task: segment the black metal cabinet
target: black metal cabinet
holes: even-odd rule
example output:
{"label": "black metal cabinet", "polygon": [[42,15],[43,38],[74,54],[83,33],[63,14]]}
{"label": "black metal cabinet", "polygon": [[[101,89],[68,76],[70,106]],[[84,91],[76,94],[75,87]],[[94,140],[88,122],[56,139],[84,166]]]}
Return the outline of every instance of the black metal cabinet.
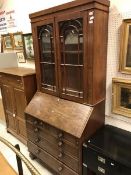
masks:
{"label": "black metal cabinet", "polygon": [[93,136],[83,144],[83,175],[91,175],[91,171],[92,171],[92,175],[96,174],[99,175],[131,175],[131,133],[118,128],[112,126],[106,125],[97,132],[96,132],[94,136]]}

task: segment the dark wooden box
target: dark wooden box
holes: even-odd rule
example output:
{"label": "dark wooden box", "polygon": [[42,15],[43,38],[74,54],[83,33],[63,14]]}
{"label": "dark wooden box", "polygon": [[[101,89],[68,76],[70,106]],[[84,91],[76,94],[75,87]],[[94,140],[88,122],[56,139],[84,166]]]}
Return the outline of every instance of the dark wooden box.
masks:
{"label": "dark wooden box", "polygon": [[108,175],[131,175],[131,133],[127,131],[117,128],[112,126],[106,125],[97,132],[88,140],[83,144],[83,175],[88,175],[92,170],[92,174],[103,175],[103,174]]}

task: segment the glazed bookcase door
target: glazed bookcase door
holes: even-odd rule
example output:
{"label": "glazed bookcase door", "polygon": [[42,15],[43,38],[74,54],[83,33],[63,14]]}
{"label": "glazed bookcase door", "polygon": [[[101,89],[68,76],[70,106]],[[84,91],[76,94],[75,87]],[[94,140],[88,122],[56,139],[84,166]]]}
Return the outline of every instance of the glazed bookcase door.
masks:
{"label": "glazed bookcase door", "polygon": [[72,100],[76,100],[82,101],[84,97],[83,73],[84,67],[84,56],[83,37],[83,19],[84,18],[80,17],[79,18],[69,19],[71,20],[66,20],[58,22],[59,48],[59,64],[59,73],[60,79],[59,83],[60,89],[60,93],[61,97],[66,98]]}
{"label": "glazed bookcase door", "polygon": [[54,93],[55,95],[57,87],[56,82],[56,71],[55,46],[54,30],[53,23],[49,23],[47,24],[42,24],[41,26],[37,26],[37,34],[39,50],[39,57],[40,75],[40,86],[42,91],[53,94]]}

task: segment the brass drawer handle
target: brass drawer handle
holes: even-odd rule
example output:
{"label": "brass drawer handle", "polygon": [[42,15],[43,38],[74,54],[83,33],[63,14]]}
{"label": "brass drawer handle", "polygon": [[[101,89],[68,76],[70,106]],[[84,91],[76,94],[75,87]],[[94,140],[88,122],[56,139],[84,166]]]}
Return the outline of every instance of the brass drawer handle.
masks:
{"label": "brass drawer handle", "polygon": [[21,80],[17,79],[17,82],[22,85],[23,83],[22,84]]}
{"label": "brass drawer handle", "polygon": [[63,154],[61,153],[57,156],[60,158],[64,157],[63,156]]}
{"label": "brass drawer handle", "polygon": [[59,133],[58,136],[58,138],[62,138],[63,137],[63,133]]}
{"label": "brass drawer handle", "polygon": [[35,143],[37,143],[41,140],[38,138],[37,138],[35,139]]}
{"label": "brass drawer handle", "polygon": [[61,167],[59,167],[58,170],[60,172],[64,169]]}
{"label": "brass drawer handle", "polygon": [[34,131],[37,132],[40,130],[37,128],[35,128]]}
{"label": "brass drawer handle", "polygon": [[79,145],[79,141],[76,141],[76,145]]}
{"label": "brass drawer handle", "polygon": [[60,146],[60,148],[63,144],[64,143],[60,141],[59,143],[58,141],[58,146]]}
{"label": "brass drawer handle", "polygon": [[34,122],[34,125],[37,125],[38,123],[38,121],[36,119]]}
{"label": "brass drawer handle", "polygon": [[36,150],[35,153],[38,154],[40,153],[40,150]]}
{"label": "brass drawer handle", "polygon": [[38,124],[41,126],[43,126],[43,122],[42,121]]}

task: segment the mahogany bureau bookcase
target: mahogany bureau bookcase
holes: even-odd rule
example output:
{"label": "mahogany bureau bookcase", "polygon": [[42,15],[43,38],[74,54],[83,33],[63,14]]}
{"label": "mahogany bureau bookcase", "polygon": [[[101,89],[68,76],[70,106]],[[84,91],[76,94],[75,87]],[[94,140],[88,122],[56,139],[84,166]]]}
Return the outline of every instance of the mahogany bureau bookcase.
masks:
{"label": "mahogany bureau bookcase", "polygon": [[54,174],[71,175],[82,175],[82,145],[85,140],[104,124],[105,114],[105,95],[106,73],[107,38],[108,29],[109,0],[77,0],[72,2],[31,14],[30,15],[34,45],[34,49],[36,61],[37,91],[35,95],[25,110],[27,128],[28,148],[31,156],[40,159]]}
{"label": "mahogany bureau bookcase", "polygon": [[0,86],[2,94],[2,99],[4,108],[5,116],[7,127],[7,131],[13,134],[14,135],[24,143],[27,144],[27,139],[26,126],[24,112],[25,108],[35,93],[36,91],[36,79],[35,70],[27,68],[14,67],[12,68],[6,68],[0,69]]}

